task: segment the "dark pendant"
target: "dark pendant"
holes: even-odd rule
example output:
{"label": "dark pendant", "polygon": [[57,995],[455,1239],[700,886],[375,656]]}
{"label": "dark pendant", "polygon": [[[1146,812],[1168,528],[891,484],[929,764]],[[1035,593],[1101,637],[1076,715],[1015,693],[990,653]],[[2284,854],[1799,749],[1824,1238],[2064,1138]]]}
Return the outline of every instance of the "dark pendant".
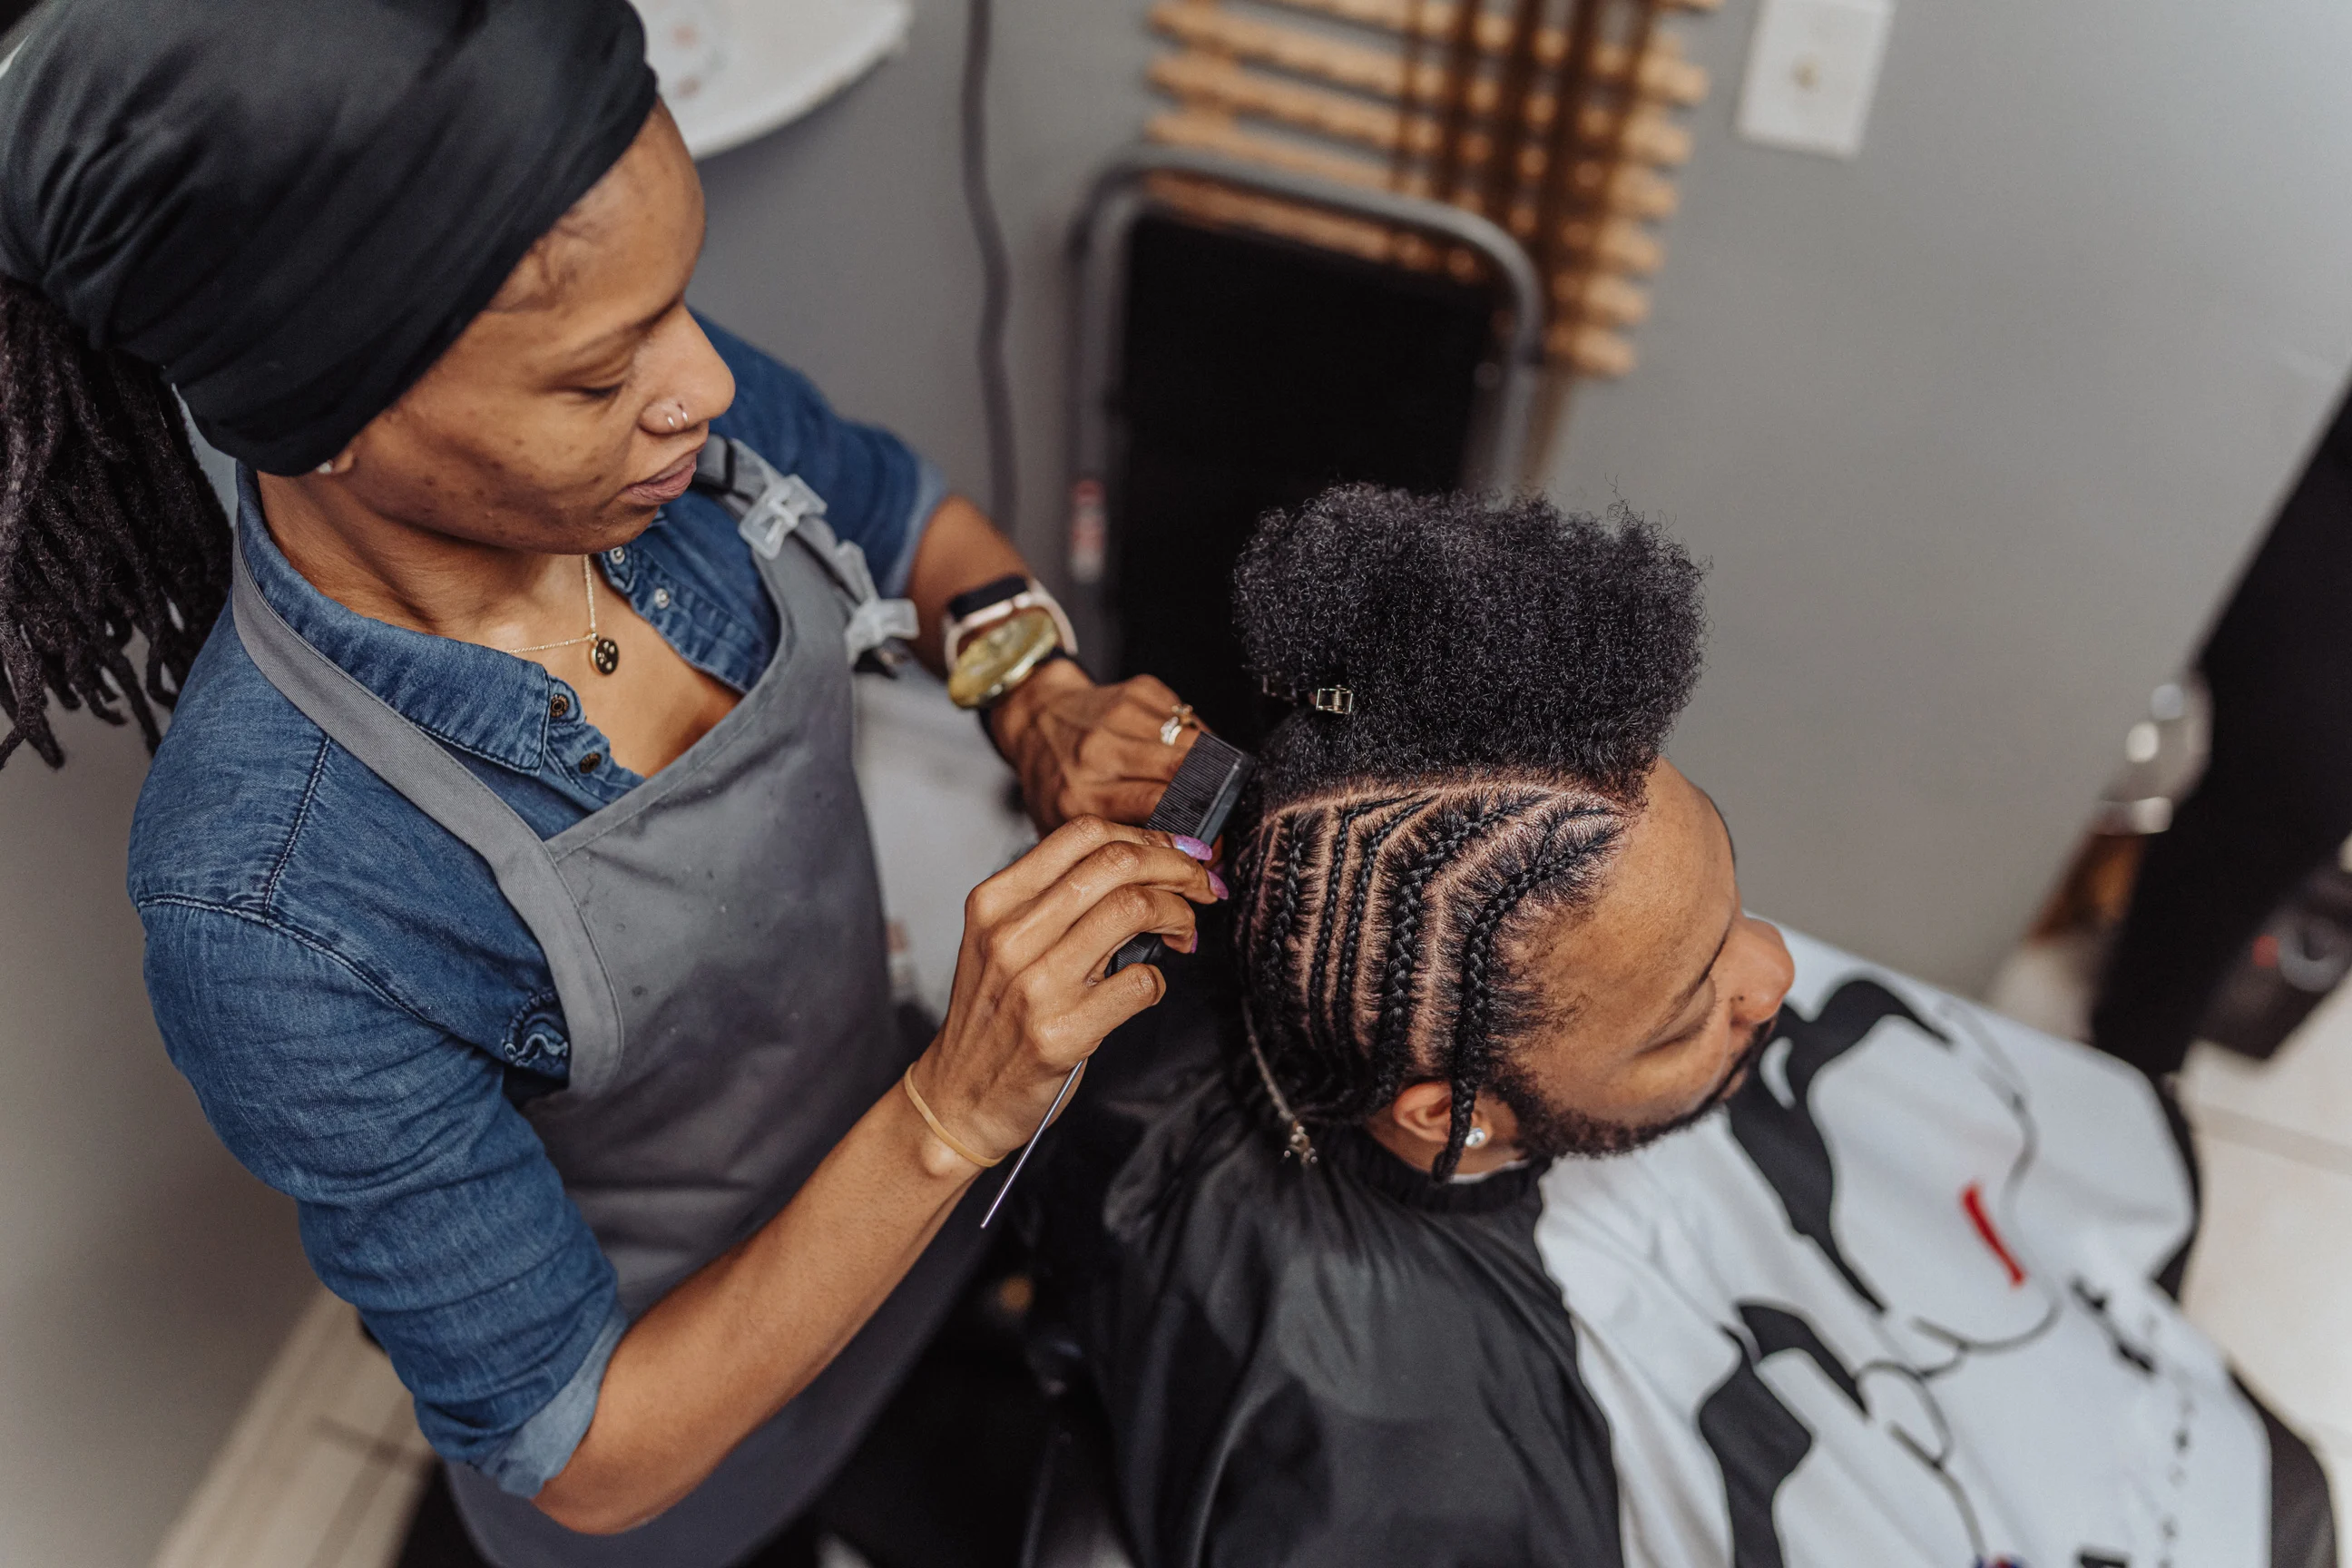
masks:
{"label": "dark pendant", "polygon": [[620,650],[616,643],[609,637],[598,637],[592,645],[591,653],[592,662],[598,674],[610,675],[616,669],[620,656]]}

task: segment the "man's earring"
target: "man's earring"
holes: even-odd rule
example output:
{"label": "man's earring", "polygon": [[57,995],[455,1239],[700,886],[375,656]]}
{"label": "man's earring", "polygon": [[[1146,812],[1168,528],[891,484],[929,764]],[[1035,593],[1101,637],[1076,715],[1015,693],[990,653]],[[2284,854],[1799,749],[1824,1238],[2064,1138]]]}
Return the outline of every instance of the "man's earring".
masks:
{"label": "man's earring", "polygon": [[320,476],[331,476],[335,472],[333,460],[331,459],[319,465],[314,471]]}
{"label": "man's earring", "polygon": [[1466,1134],[1464,1141],[1465,1149],[1473,1150],[1482,1147],[1488,1142],[1489,1136],[1487,1130],[1475,1125]]}

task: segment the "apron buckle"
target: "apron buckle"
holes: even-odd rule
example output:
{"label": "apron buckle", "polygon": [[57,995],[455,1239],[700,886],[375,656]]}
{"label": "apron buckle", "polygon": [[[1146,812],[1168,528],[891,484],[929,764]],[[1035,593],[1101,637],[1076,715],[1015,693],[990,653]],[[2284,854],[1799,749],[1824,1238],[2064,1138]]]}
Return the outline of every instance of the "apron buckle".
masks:
{"label": "apron buckle", "polygon": [[823,497],[795,473],[774,477],[739,521],[739,532],[759,554],[772,561],[780,554],[784,542],[807,517],[824,518],[828,508]]}

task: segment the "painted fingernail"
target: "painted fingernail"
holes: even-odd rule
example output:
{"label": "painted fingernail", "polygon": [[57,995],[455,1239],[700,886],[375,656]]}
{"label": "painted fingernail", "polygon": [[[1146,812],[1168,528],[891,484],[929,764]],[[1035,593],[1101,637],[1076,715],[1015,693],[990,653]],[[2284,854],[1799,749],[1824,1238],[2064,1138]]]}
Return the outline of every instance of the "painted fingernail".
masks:
{"label": "painted fingernail", "polygon": [[1194,837],[1181,835],[1172,837],[1171,842],[1173,847],[1189,857],[1204,863],[1213,859],[1213,851],[1211,846]]}
{"label": "painted fingernail", "polygon": [[1207,873],[1213,889],[1219,900],[1230,899],[1230,889],[1222,877],[1213,869]]}

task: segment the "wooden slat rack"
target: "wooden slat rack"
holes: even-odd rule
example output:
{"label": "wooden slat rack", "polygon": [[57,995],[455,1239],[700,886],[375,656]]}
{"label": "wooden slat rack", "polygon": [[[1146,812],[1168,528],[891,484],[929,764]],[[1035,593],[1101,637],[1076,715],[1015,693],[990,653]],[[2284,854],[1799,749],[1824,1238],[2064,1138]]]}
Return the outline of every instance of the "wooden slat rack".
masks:
{"label": "wooden slat rack", "polygon": [[[1649,315],[1648,279],[1664,257],[1656,228],[1675,213],[1678,197],[1669,173],[1689,160],[1693,143],[1679,116],[1708,91],[1706,71],[1684,58],[1670,14],[1713,9],[1717,0],[1159,0],[1150,24],[1174,46],[1150,67],[1150,81],[1174,101],[1145,127],[1150,142],[1339,185],[1445,203],[1487,219],[1523,246],[1545,282],[1542,342],[1555,378],[1623,375],[1636,362],[1629,331]],[[1475,248],[1433,240],[1426,226],[1406,229],[1213,180],[1172,174],[1154,177],[1153,197],[1202,221],[1247,226],[1356,255],[1472,276],[1489,264]]]}

